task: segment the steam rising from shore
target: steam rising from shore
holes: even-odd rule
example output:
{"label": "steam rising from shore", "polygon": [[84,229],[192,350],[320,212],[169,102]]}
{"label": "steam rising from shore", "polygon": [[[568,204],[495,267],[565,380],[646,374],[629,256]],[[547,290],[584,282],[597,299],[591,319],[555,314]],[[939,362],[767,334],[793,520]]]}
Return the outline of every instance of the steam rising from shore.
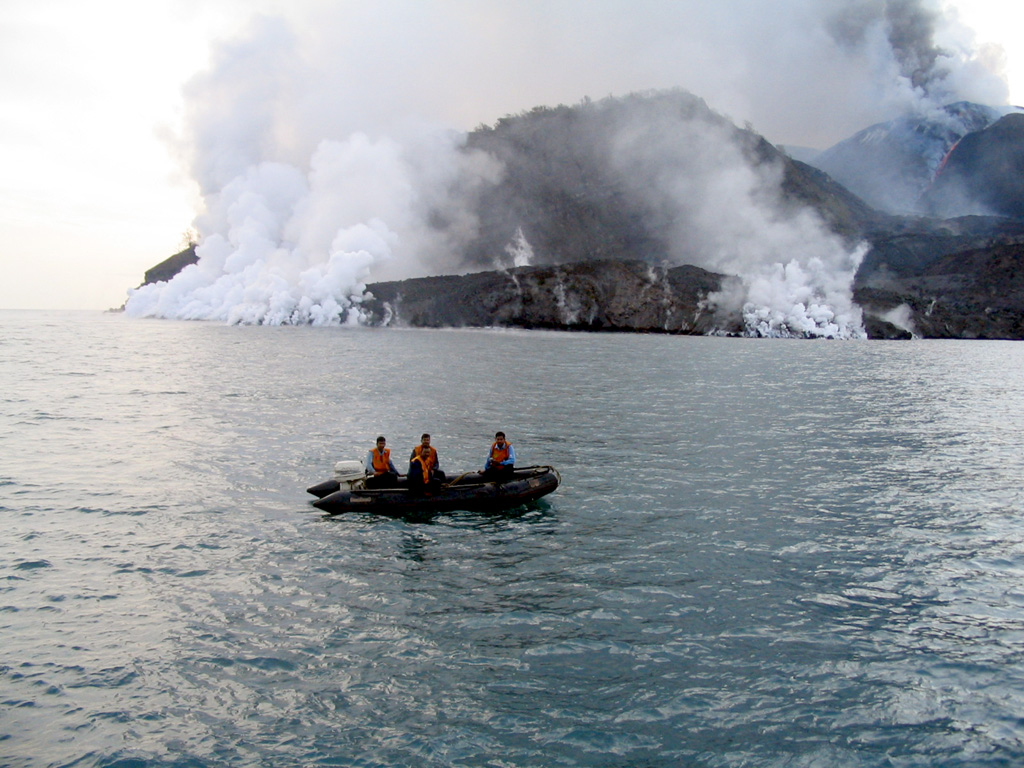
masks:
{"label": "steam rising from shore", "polygon": [[866,245],[849,245],[830,230],[815,210],[788,202],[782,193],[783,167],[760,156],[755,135],[742,133],[712,116],[692,119],[682,125],[669,114],[645,112],[620,132],[613,154],[623,179],[633,186],[635,193],[645,197],[657,218],[669,222],[669,262],[693,264],[741,279],[707,298],[713,308],[742,314],[747,335],[852,338],[864,337],[861,310],[853,304],[851,287],[855,273],[866,251]]}
{"label": "steam rising from shore", "polygon": [[[495,8],[459,2],[431,6],[430,24],[416,5],[404,6],[405,22],[379,8],[317,10],[317,18],[262,19],[245,36],[221,46],[210,71],[189,86],[187,124],[181,147],[202,195],[204,210],[197,218],[199,262],[168,281],[133,290],[125,309],[131,315],[217,320],[232,323],[359,323],[367,282],[465,270],[461,254],[478,230],[474,204],[480,191],[501,178],[501,165],[488,155],[464,151],[464,133],[438,127],[455,116],[439,108],[482,75],[484,84],[469,101],[491,104],[495,94],[521,93],[526,102],[491,108],[509,112],[552,100],[550,80],[572,91],[569,101],[618,85],[621,91],[676,84],[707,97],[715,107],[757,113],[761,124],[783,126],[780,114],[798,114],[805,125],[815,120],[793,106],[808,87],[819,93],[825,80],[845,114],[867,121],[873,110],[933,108],[955,97],[999,101],[1006,89],[968,48],[942,49],[935,44],[936,29],[953,29],[921,0],[849,0],[825,5],[813,0],[790,0],[782,11],[773,3],[747,4],[745,14],[681,6],[648,28],[635,23],[633,5],[610,3],[595,30],[646,61],[630,87],[629,66],[597,67],[582,54],[579,67],[564,65],[577,42],[568,32],[580,22],[565,4]],[[620,169],[673,221],[668,259],[741,276],[741,291],[711,297],[720,306],[741,309],[750,334],[863,336],[850,286],[864,249],[845,245],[809,210],[791,210],[781,198],[779,168],[760,167],[722,130],[695,123],[683,139],[668,126],[646,125],[618,137]],[[565,43],[560,62],[546,68],[518,59],[519,40],[529,38],[538,14]],[[686,174],[669,177],[658,172],[666,153],[681,153]],[[444,51],[467,50],[478,58],[474,63],[437,51],[426,32],[445,35]],[[382,27],[408,47],[399,53],[391,43],[375,50]],[[509,31],[482,44],[473,24]],[[740,61],[746,64],[746,76],[725,83]],[[703,38],[700,57],[687,52]],[[371,52],[382,68],[365,67]],[[529,253],[533,263],[543,263],[543,253]],[[513,242],[508,253],[523,251],[523,243]],[[394,56],[411,57],[399,70]]]}
{"label": "steam rising from shore", "polygon": [[[150,284],[133,291],[125,309],[130,315],[212,320],[250,324],[359,324],[367,281],[443,271],[446,259],[475,231],[476,222],[466,202],[480,184],[493,182],[501,168],[486,155],[461,151],[449,133],[432,132],[405,146],[387,138],[372,140],[360,132],[343,141],[323,141],[311,157],[309,172],[285,163],[264,162],[251,166],[217,192],[206,196],[208,210],[196,220],[197,229],[206,234],[196,251],[199,260],[167,282]],[[427,218],[445,216],[445,227],[431,226]]]}

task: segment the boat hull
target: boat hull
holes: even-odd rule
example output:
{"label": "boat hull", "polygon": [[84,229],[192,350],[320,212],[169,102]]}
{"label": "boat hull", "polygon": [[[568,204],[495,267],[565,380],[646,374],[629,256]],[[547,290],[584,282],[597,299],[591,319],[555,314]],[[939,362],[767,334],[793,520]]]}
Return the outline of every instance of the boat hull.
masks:
{"label": "boat hull", "polygon": [[[393,516],[462,510],[467,511],[498,511],[517,507],[540,498],[554,491],[561,482],[560,475],[552,466],[517,468],[511,479],[500,481],[487,481],[478,473],[468,473],[447,484],[431,495],[422,495],[401,487],[384,489],[339,489],[313,501],[312,505],[330,515],[352,512],[366,512]],[[312,494],[325,489],[323,483],[308,489]]]}

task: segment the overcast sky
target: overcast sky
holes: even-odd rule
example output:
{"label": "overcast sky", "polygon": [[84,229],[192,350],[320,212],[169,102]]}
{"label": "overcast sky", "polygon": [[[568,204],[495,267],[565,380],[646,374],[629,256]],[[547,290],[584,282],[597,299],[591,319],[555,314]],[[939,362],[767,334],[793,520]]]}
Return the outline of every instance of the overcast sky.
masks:
{"label": "overcast sky", "polygon": [[[0,308],[106,308],[119,306],[147,269],[176,251],[202,202],[197,157],[286,160],[301,166],[321,139],[341,139],[358,130],[374,135],[400,135],[409,123],[424,121],[465,131],[537,105],[577,102],[641,90],[683,87],[740,125],[749,123],[773,142],[823,148],[905,108],[914,96],[893,86],[897,76],[864,23],[885,6],[884,0],[511,0],[246,0],[95,0],[3,0],[0,14]],[[940,13],[933,31],[937,47],[959,51],[956,77],[945,82],[978,101],[1024,104],[1024,6],[1004,0],[966,0],[956,3],[904,0],[895,4],[929,7]],[[260,158],[258,127],[272,114],[276,157]]]}

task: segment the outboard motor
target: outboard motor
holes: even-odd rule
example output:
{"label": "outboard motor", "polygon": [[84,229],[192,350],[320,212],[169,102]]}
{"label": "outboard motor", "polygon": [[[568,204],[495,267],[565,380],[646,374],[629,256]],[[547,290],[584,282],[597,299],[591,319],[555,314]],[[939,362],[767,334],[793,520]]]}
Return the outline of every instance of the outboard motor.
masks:
{"label": "outboard motor", "polygon": [[341,460],[336,463],[334,468],[335,478],[341,486],[347,484],[350,490],[358,487],[362,487],[365,476],[365,467],[362,462],[354,460]]}
{"label": "outboard motor", "polygon": [[354,460],[340,460],[335,465],[333,478],[322,482],[307,489],[309,493],[321,498],[344,488],[351,490],[364,487],[365,473],[365,468],[362,462]]}

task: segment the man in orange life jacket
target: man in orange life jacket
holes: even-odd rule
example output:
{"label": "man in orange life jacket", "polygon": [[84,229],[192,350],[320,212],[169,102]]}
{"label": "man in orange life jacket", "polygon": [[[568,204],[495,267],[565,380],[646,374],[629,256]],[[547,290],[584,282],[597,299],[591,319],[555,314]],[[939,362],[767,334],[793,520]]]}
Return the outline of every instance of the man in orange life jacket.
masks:
{"label": "man in orange life jacket", "polygon": [[491,447],[489,454],[485,462],[483,473],[484,478],[488,480],[500,480],[510,477],[514,471],[515,453],[511,444],[506,441],[504,432],[498,431],[495,435],[495,440]]}
{"label": "man in orange life jacket", "polygon": [[445,479],[445,475],[439,468],[439,462],[437,450],[430,445],[431,439],[429,434],[425,433],[421,436],[421,444],[415,447],[412,452],[407,477],[410,490],[425,493],[432,493],[437,491],[440,485]]}
{"label": "man in orange life jacket", "polygon": [[368,452],[365,464],[366,471],[368,475],[365,482],[366,488],[379,488],[394,487],[398,480],[398,472],[390,458],[390,450],[386,448],[386,440],[384,436],[378,436],[376,440],[376,447]]}

